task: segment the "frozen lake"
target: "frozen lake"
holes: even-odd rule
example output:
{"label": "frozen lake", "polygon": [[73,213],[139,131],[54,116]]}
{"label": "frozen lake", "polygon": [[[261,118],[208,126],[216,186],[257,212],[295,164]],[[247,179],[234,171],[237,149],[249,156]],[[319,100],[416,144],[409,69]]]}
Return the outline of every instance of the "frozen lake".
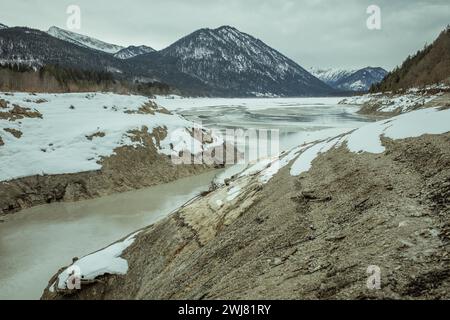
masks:
{"label": "frozen lake", "polygon": [[190,98],[177,98],[157,97],[157,103],[170,110],[184,116],[190,120],[210,128],[220,130],[241,128],[246,129],[279,129],[281,151],[294,147],[306,141],[329,137],[357,128],[373,120],[357,114],[359,107],[337,104],[344,98],[286,98],[262,99]]}

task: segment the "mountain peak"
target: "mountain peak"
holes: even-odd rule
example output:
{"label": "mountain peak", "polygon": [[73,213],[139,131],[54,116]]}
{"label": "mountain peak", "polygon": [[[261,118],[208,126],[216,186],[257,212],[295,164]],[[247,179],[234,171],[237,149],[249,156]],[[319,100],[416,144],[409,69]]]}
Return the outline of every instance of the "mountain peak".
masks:
{"label": "mountain peak", "polygon": [[107,43],[97,39],[71,31],[66,30],[55,26],[51,26],[47,32],[50,35],[61,40],[67,41],[77,45],[83,47],[105,52],[107,53],[114,54],[125,48],[118,45]]}
{"label": "mountain peak", "polygon": [[48,30],[47,33],[53,32],[57,32],[61,30],[64,30],[60,28],[55,26],[51,26]]}
{"label": "mountain peak", "polygon": [[388,72],[380,67],[366,67],[361,69],[335,69],[331,68],[327,69],[315,68],[310,68],[311,73],[324,82],[336,89],[347,91],[367,91],[372,85],[380,82]]}
{"label": "mountain peak", "polygon": [[0,29],[5,29],[9,27],[1,23],[0,24]]}
{"label": "mountain peak", "polygon": [[239,30],[234,27],[228,25],[224,25],[219,27],[215,29],[213,30],[215,31],[219,31],[217,32],[223,31],[227,31],[240,32]]}
{"label": "mountain peak", "polygon": [[176,63],[180,70],[198,79],[220,91],[234,92],[237,96],[262,95],[272,96],[276,95],[297,96],[319,94],[328,94],[334,90],[313,76],[296,63],[261,41],[228,25],[224,25],[215,29],[202,28],[179,40],[159,53],[163,56],[172,59],[171,64]]}
{"label": "mountain peak", "polygon": [[121,50],[114,54],[114,57],[121,59],[129,59],[137,56],[140,55],[148,53],[155,52],[156,50],[148,46],[143,45],[139,46],[136,46],[132,45],[130,46],[125,48]]}

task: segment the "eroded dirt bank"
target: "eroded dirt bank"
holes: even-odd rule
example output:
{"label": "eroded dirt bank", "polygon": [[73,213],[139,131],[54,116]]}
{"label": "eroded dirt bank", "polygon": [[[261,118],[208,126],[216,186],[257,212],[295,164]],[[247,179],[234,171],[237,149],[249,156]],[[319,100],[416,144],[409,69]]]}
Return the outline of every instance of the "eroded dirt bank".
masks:
{"label": "eroded dirt bank", "polygon": [[204,165],[202,161],[197,161],[198,165],[176,165],[173,160],[183,153],[188,157],[199,157],[210,152],[214,158],[216,153],[226,149],[224,142],[213,136],[205,129],[194,128],[194,124],[179,116],[171,113],[143,96],[123,95],[108,93],[62,94],[43,94],[9,93],[0,95],[0,131],[0,157],[1,161],[0,178],[0,216],[37,205],[59,201],[75,201],[138,189],[168,182],[216,168],[221,165]]}
{"label": "eroded dirt bank", "polygon": [[114,154],[101,160],[102,170],[70,174],[33,176],[0,183],[0,215],[10,213],[41,204],[62,201],[75,201],[108,195],[113,193],[124,192],[169,182],[185,177],[212,170],[213,166],[203,165],[177,165],[173,164],[170,157],[159,153],[154,143],[158,144],[168,134],[162,129],[155,130],[151,133],[147,133],[148,129],[144,128],[131,132],[134,140],[138,141],[142,144],[138,146],[123,146],[116,149]]}
{"label": "eroded dirt bank", "polygon": [[[112,275],[103,276],[89,284],[83,284],[82,290],[67,292],[44,292],[43,299],[293,299],[363,299],[382,298],[405,299],[450,299],[449,243],[450,239],[450,133],[394,141],[384,139],[385,152],[381,154],[351,153],[343,146],[319,155],[310,171],[297,177],[291,177],[288,165],[264,186],[251,176],[244,190],[233,200],[221,205],[217,200],[227,189],[219,189],[179,210],[165,219],[142,230],[134,242],[121,256],[128,261],[129,268],[126,276]],[[381,290],[369,290],[366,285],[368,277],[367,268],[374,265],[381,269]],[[56,281],[56,275],[49,283],[49,287]]]}

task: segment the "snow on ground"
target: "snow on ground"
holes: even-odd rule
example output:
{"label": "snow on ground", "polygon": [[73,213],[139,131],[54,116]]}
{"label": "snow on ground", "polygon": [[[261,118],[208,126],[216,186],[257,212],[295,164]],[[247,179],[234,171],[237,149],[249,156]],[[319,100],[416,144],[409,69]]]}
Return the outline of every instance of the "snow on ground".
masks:
{"label": "snow on ground", "polygon": [[387,92],[383,94],[382,93],[368,94],[347,98],[340,101],[339,104],[353,105],[374,104],[379,105],[378,112],[399,112],[403,113],[422,106],[440,96],[446,91],[450,89],[449,87],[441,84],[430,86],[423,88],[413,88],[397,94]]}
{"label": "snow on ground", "polygon": [[228,194],[227,201],[231,201],[235,199],[240,193],[241,191],[241,187],[239,186],[233,186],[228,192]]}
{"label": "snow on ground", "polygon": [[247,176],[255,174],[260,172],[264,169],[274,161],[273,158],[269,158],[265,159],[262,159],[253,165],[248,168],[239,175],[239,177]]}
{"label": "snow on ground", "polygon": [[381,143],[380,137],[383,136],[394,140],[414,137],[418,137],[425,134],[441,134],[450,131],[450,109],[439,111],[439,108],[429,108],[415,111],[398,116],[388,120],[373,123],[356,130],[344,138],[350,151],[355,152],[383,153],[385,149]]}
{"label": "snow on ground", "polygon": [[328,140],[318,143],[312,146],[302,153],[293,164],[291,168],[291,175],[296,176],[303,172],[308,172],[311,167],[313,161],[320,153],[324,153],[329,150],[337,143],[339,139],[333,138]]}
{"label": "snow on ground", "polygon": [[225,180],[229,179],[235,175],[239,178],[254,175],[263,171],[265,172],[260,179],[261,182],[266,183],[283,167],[287,165],[300,151],[304,149],[312,143],[318,141],[335,137],[339,135],[347,133],[355,129],[356,128],[342,128],[333,128],[295,134],[290,140],[292,140],[292,145],[297,145],[297,147],[292,147],[280,155],[279,154],[275,154],[268,158],[259,159],[256,163],[248,164],[237,164],[229,167],[214,178],[214,182],[216,185],[221,186],[225,184]]}
{"label": "snow on ground", "polygon": [[307,148],[308,148],[309,145],[302,145],[304,146],[299,146],[295,148],[294,148],[285,155],[278,159],[277,159],[271,163],[269,167],[261,172],[259,177],[259,181],[265,184],[270,181],[273,177],[273,176],[279,172],[279,170],[286,166],[299,155],[300,152]]}
{"label": "snow on ground", "polygon": [[[169,135],[160,143],[159,153],[169,155],[178,155],[178,152],[187,149],[197,154],[204,148],[217,146],[222,144],[221,138],[215,136],[212,144],[204,145],[192,137],[187,128],[191,128],[195,125],[180,116],[158,112],[154,114],[134,113],[148,101],[147,97],[131,95],[120,95],[109,93],[37,94],[15,93],[12,95],[0,94],[0,98],[9,102],[7,108],[0,108],[0,137],[4,144],[0,148],[0,181],[4,181],[32,175],[74,173],[101,169],[101,165],[97,162],[103,157],[111,156],[116,148],[125,145],[136,146],[141,143],[131,141],[129,131],[147,126],[150,134],[154,128],[167,128]],[[2,116],[13,109],[15,105],[39,112],[43,118],[25,118],[12,121]],[[21,131],[22,135],[19,139],[4,129],[12,129]]]}
{"label": "snow on ground", "polygon": [[291,175],[296,176],[308,171],[311,167],[312,162],[316,159],[318,155],[345,143],[348,149],[352,152],[359,153],[363,152],[374,153],[382,153],[385,149],[381,142],[381,136],[395,140],[416,137],[426,134],[442,134],[450,131],[450,109],[442,110],[438,108],[427,108],[414,111],[399,115],[388,120],[381,121],[370,124],[355,130],[350,133],[318,143],[309,148],[298,157],[291,168]]}
{"label": "snow on ground", "polygon": [[[245,169],[241,166],[238,168],[242,171],[238,172],[237,179],[232,181],[229,187],[225,197],[219,195],[214,199],[218,207],[220,207],[224,204],[232,201],[238,198],[239,196],[245,188],[251,181],[252,176],[256,177],[259,183],[266,184],[283,168],[296,158],[302,150],[306,149],[310,145],[302,145],[274,157],[263,159],[252,165],[245,167]],[[237,168],[237,165],[230,168]]]}
{"label": "snow on ground", "polygon": [[83,281],[93,280],[102,275],[107,274],[118,274],[122,275],[127,273],[128,269],[128,262],[124,259],[120,257],[126,248],[127,249],[135,240],[135,238],[139,232],[138,232],[131,235],[123,241],[114,244],[104,249],[91,254],[78,260],[65,270],[58,275],[57,285],[58,289],[66,289],[71,276],[74,276]]}
{"label": "snow on ground", "polygon": [[367,103],[376,103],[380,105],[378,109],[379,112],[396,112],[394,111],[406,112],[412,108],[422,106],[438,97],[440,94],[432,95],[423,95],[414,93],[410,93],[405,95],[398,95],[386,96],[378,94],[371,94],[349,98],[348,98],[340,102],[343,104],[350,104],[361,105]]}

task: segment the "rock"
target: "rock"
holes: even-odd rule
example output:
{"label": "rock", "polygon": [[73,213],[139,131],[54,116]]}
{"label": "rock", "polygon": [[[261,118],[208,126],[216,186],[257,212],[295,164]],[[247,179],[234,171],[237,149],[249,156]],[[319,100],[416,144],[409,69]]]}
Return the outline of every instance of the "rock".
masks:
{"label": "rock", "polygon": [[337,241],[338,241],[342,240],[346,238],[346,235],[333,235],[328,237],[324,240],[332,242]]}
{"label": "rock", "polygon": [[275,258],[273,262],[274,265],[277,266],[281,264],[282,263],[282,259],[280,258]]}
{"label": "rock", "polygon": [[7,108],[8,104],[8,101],[4,100],[5,99],[0,99],[0,109],[4,109]]}
{"label": "rock", "polygon": [[315,191],[302,191],[301,195],[304,199],[309,200],[315,200],[318,198],[315,195]]}
{"label": "rock", "polygon": [[408,224],[408,222],[406,221],[401,221],[398,226],[399,228],[406,227]]}
{"label": "rock", "polygon": [[15,138],[19,139],[24,134],[19,130],[11,128],[4,128],[4,132],[5,131],[13,135]]}

